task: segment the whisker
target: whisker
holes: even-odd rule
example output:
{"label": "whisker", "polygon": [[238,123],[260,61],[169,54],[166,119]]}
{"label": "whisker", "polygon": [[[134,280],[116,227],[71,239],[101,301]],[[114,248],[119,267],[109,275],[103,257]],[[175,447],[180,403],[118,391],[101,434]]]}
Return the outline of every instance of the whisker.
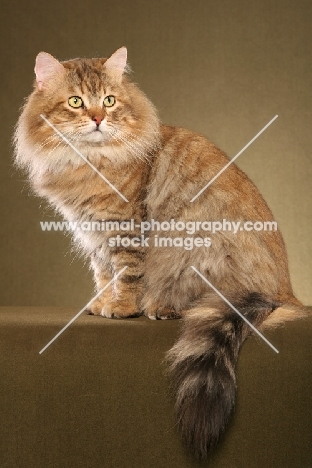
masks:
{"label": "whisker", "polygon": [[[54,138],[56,141],[58,140],[57,144],[46,154],[49,156],[57,149],[62,145],[63,145],[62,151],[61,151],[60,155],[62,155],[68,145],[67,144],[59,135],[55,134],[47,138],[51,139],[47,142],[47,140],[44,145],[40,145],[40,147],[35,151],[37,152],[41,150],[49,143],[53,142]],[[71,131],[67,131],[65,135],[65,131],[64,133],[64,137],[65,136],[69,139],[77,140],[76,139],[77,132],[74,130]]]}
{"label": "whisker", "polygon": [[115,139],[119,139],[119,141],[123,142],[127,148],[129,148],[133,155],[134,154],[139,159],[147,164],[151,165],[150,162],[145,154],[132,142],[131,142],[124,137],[120,133],[114,136]]}
{"label": "whisker", "polygon": [[139,159],[143,162],[147,164],[150,164],[148,160],[145,159],[145,156],[142,152],[143,157],[140,156],[140,152],[132,145],[129,145],[128,142],[119,135],[115,134],[111,134],[112,138],[116,141],[118,142],[122,142],[130,151],[130,153],[134,155],[135,157]]}
{"label": "whisker", "polygon": [[154,141],[149,138],[145,138],[144,139],[143,134],[147,133],[145,131],[137,135],[132,133],[125,129],[119,124],[117,124],[116,127],[119,132],[121,132],[126,136],[138,143],[143,147],[145,152],[148,152],[151,148],[153,149],[159,147],[159,136],[158,132],[153,131],[149,133],[153,135],[158,138],[156,139],[155,137]]}
{"label": "whisker", "polygon": [[146,158],[155,156],[154,155],[154,151],[158,149],[159,147],[159,143],[157,142],[149,141],[141,138],[128,132],[125,133],[127,134],[123,134],[124,138],[128,139],[129,142],[133,143],[136,147],[136,148],[141,150],[144,154],[145,159]]}
{"label": "whisker", "polygon": [[[66,138],[70,140],[73,143],[79,142],[80,138],[81,140],[82,135],[80,132],[76,131],[72,131],[70,135],[68,134],[67,133]],[[62,156],[68,147],[68,144],[64,141],[63,140],[64,145],[59,154],[59,157],[63,157]]]}

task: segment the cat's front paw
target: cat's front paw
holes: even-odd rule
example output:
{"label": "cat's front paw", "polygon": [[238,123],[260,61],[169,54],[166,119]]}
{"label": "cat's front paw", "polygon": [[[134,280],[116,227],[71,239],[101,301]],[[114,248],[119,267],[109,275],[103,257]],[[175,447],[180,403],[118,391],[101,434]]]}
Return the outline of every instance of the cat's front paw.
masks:
{"label": "cat's front paw", "polygon": [[100,316],[103,308],[108,301],[107,300],[103,300],[103,298],[98,298],[91,303],[86,310],[86,312],[90,315],[95,315]]}
{"label": "cat's front paw", "polygon": [[135,306],[133,306],[125,301],[111,301],[104,306],[101,311],[100,315],[106,318],[115,319],[130,318],[134,318],[143,315],[143,312],[139,311]]}
{"label": "cat's front paw", "polygon": [[182,315],[178,313],[174,308],[157,306],[158,305],[153,305],[155,306],[150,307],[144,311],[144,315],[150,319],[153,320],[169,320],[180,319]]}

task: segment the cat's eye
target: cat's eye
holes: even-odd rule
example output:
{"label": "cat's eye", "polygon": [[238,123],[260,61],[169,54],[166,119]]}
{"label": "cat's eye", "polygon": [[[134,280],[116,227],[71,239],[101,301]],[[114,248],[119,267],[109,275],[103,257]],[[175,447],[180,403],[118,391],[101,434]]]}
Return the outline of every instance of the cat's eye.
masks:
{"label": "cat's eye", "polygon": [[71,107],[76,108],[84,107],[83,106],[83,102],[81,98],[77,96],[73,96],[68,99],[68,103]]}
{"label": "cat's eye", "polygon": [[112,107],[115,103],[116,101],[114,96],[110,95],[104,98],[104,102],[103,102],[105,107]]}

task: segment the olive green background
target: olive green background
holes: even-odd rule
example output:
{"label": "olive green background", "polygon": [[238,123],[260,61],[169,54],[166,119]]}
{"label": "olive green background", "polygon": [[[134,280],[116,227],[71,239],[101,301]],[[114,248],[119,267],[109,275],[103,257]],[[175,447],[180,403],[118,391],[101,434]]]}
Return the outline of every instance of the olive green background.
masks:
{"label": "olive green background", "polygon": [[284,235],[289,255],[291,274],[295,292],[304,303],[312,303],[310,284],[311,270],[311,130],[312,37],[311,33],[312,5],[310,0],[286,0],[279,2],[272,0],[229,0],[221,1],[201,0],[109,1],[55,0],[51,2],[2,0],[1,5],[1,185],[1,305],[84,306],[93,292],[93,281],[87,265],[72,252],[70,239],[63,234],[40,232],[39,220],[54,220],[55,216],[46,203],[32,196],[25,182],[25,176],[12,167],[11,136],[23,98],[29,94],[32,86],[34,61],[37,53],[43,49],[62,60],[77,57],[107,56],[122,45],[127,46],[134,79],[154,102],[164,122],[189,128],[205,134],[232,157],[267,123],[278,113],[278,118],[239,158],[237,163],[256,183],[272,209]]}

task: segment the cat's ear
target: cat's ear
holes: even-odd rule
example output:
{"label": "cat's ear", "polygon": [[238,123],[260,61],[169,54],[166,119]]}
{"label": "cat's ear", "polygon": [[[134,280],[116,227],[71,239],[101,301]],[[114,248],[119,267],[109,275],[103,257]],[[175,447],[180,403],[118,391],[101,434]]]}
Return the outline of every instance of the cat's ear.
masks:
{"label": "cat's ear", "polygon": [[46,86],[50,79],[58,75],[63,74],[65,70],[62,64],[51,55],[44,52],[40,52],[36,58],[35,69],[36,79],[39,90],[41,90]]}
{"label": "cat's ear", "polygon": [[104,65],[106,70],[111,74],[119,81],[121,81],[123,73],[127,70],[127,51],[126,47],[120,47],[116,52],[111,55],[111,57],[107,59]]}

